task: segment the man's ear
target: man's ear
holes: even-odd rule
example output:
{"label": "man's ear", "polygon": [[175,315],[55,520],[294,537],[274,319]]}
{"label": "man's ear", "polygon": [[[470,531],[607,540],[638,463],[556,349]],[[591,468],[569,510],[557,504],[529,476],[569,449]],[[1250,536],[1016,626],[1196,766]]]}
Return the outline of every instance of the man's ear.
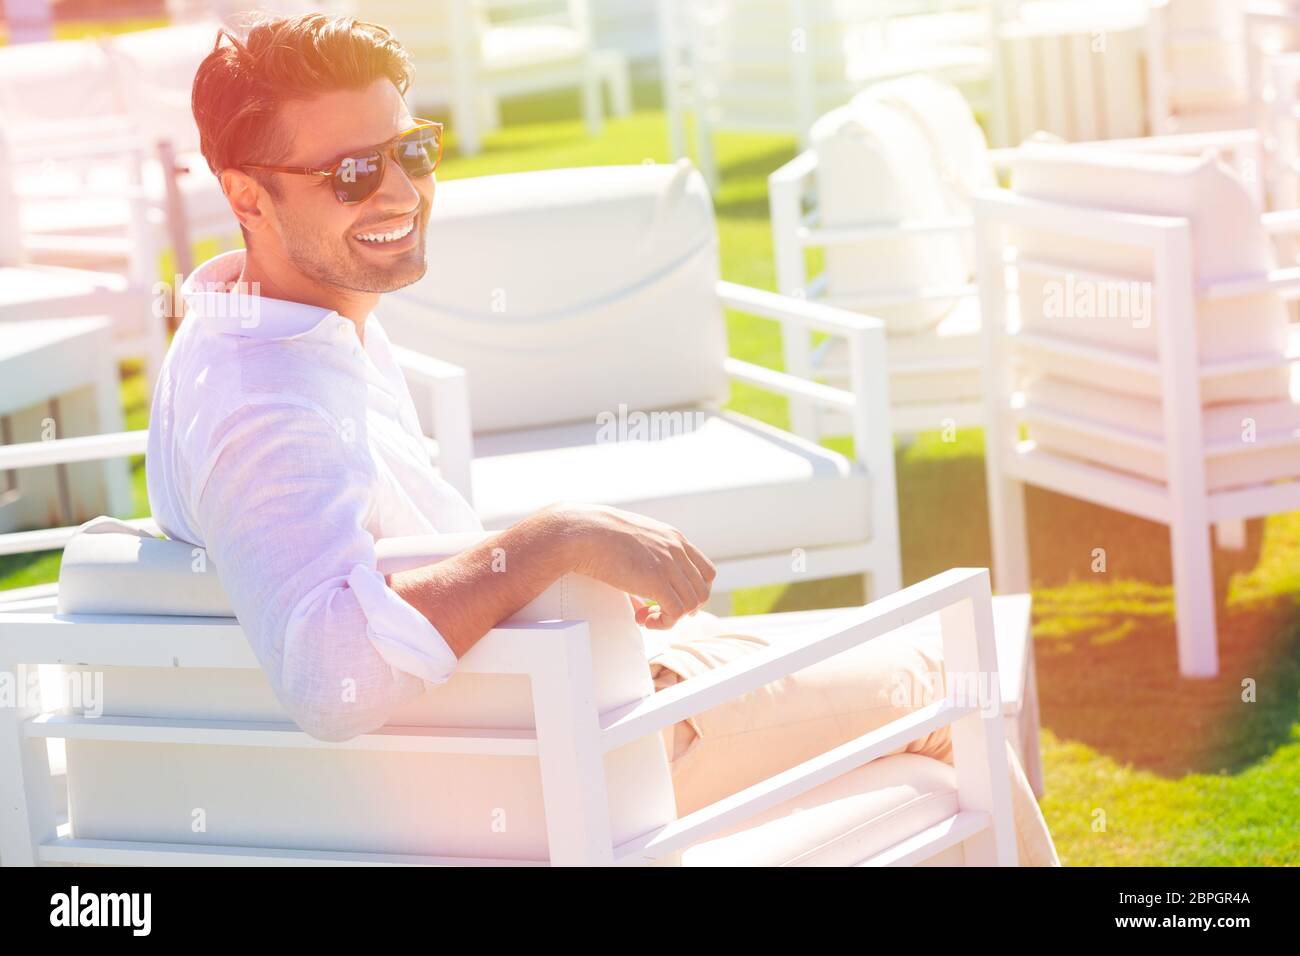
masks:
{"label": "man's ear", "polygon": [[222,171],[219,178],[223,191],[234,214],[244,228],[250,232],[257,232],[268,226],[267,209],[269,198],[265,189],[251,176],[240,170],[229,168]]}

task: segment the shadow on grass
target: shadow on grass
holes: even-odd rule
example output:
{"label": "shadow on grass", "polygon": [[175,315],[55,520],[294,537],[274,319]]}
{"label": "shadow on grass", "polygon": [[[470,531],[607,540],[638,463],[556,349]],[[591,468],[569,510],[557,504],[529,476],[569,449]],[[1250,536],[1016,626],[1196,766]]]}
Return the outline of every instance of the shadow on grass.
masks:
{"label": "shadow on grass", "polygon": [[[1291,740],[1300,721],[1300,605],[1289,589],[1227,601],[1230,582],[1255,571],[1263,559],[1263,521],[1248,521],[1246,547],[1239,551],[1214,550],[1220,662],[1220,676],[1210,680],[1182,678],[1178,675],[1169,540],[1166,527],[1032,487],[1026,493],[1034,599],[1034,630],[1042,725],[1061,739],[1078,741],[1118,762],[1171,779],[1191,773],[1238,774]],[[991,562],[983,458],[978,433],[962,432],[956,444],[940,447],[933,436],[922,436],[915,445],[898,449],[897,470],[905,583],[912,583],[954,566],[988,567]],[[784,590],[772,610],[856,604],[863,600],[860,577],[798,584]],[[1105,571],[1094,570],[1094,563],[1104,555]],[[1254,702],[1243,700],[1253,683]]]}

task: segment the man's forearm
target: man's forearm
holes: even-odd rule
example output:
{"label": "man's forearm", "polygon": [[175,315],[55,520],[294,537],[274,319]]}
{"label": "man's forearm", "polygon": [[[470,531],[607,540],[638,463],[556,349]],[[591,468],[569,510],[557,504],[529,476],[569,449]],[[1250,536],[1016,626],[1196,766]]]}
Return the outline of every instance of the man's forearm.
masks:
{"label": "man's forearm", "polygon": [[566,572],[573,570],[576,552],[572,526],[561,515],[548,509],[537,513],[464,552],[434,564],[391,574],[387,580],[396,593],[425,616],[445,639],[457,656],[461,657],[494,626],[520,610]]}

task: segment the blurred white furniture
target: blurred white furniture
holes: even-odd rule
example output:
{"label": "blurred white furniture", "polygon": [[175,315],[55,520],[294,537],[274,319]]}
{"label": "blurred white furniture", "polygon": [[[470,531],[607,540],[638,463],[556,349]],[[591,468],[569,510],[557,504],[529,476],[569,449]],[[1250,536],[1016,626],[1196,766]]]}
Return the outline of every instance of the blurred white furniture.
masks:
{"label": "blurred white furniture", "polygon": [[1266,146],[1266,166],[1264,172],[1269,203],[1275,209],[1294,209],[1300,202],[1297,192],[1295,166],[1296,51],[1300,51],[1300,4],[1258,1],[1246,4],[1244,16],[1246,66],[1252,122],[1264,135]]}
{"label": "blurred white furniture", "polygon": [[[869,313],[886,322],[890,376],[891,424],[896,434],[965,427],[983,422],[983,394],[971,199],[976,192],[994,187],[1016,150],[989,150],[972,113],[957,90],[928,76],[912,76],[872,86],[814,124],[813,147],[770,175],[769,192],[778,288],[784,294]],[[1260,195],[1261,138],[1253,129],[1211,134],[1192,134],[1087,144],[1110,150],[1194,155],[1208,149],[1221,150]],[[786,368],[792,374],[843,383],[845,358],[841,344],[830,339],[816,344],[798,329],[788,329],[783,342]],[[844,433],[843,417],[793,398],[791,405],[793,430],[806,438]],[[807,267],[807,250],[824,250],[824,270],[811,277]]]}
{"label": "blurred white furniture", "polygon": [[1244,0],[1151,0],[1147,44],[1147,89],[1148,131],[1153,135],[1238,128],[1250,125],[1245,35]]}
{"label": "blurred white furniture", "polygon": [[1046,131],[1072,141],[1140,137],[1146,132],[1144,57],[1147,34],[1147,7],[1144,0],[1033,0],[1016,4],[1015,15],[999,25],[999,62],[1005,94],[1002,122],[1005,144],[1015,144],[1038,131]]}
{"label": "blurred white furniture", "polygon": [[[109,353],[115,358],[142,357],[150,383],[166,349],[166,322],[153,311],[152,290],[142,277],[31,262],[33,251],[25,246],[22,216],[29,197],[20,196],[6,172],[14,168],[5,133],[0,131],[0,331],[10,322],[106,315],[112,320],[113,338]],[[127,215],[127,232],[117,241],[127,244],[143,235],[145,210],[142,197],[121,184],[117,188]],[[84,189],[49,189],[41,200],[47,209],[58,206],[65,222],[73,221],[83,206]],[[86,236],[46,234],[66,252],[77,249],[93,258],[106,250],[96,244],[93,253],[80,243]],[[93,142],[84,146],[84,152],[99,157],[104,162],[132,165],[135,160],[120,153],[104,154],[119,148],[117,144],[99,151]]]}
{"label": "blurred white furniture", "polygon": [[100,287],[133,295],[118,308],[100,303],[89,310],[114,314],[116,355],[144,357],[150,383],[166,346],[165,317],[152,313],[166,250],[172,249],[173,270],[189,258],[189,244],[197,238],[237,243],[238,229],[215,178],[198,155],[198,134],[189,111],[189,91],[198,62],[215,39],[217,24],[209,23],[144,31],[101,41],[66,41],[0,50],[0,265],[72,265],[84,271],[80,282],[67,272],[59,282],[8,284],[0,295],[0,311],[41,300],[20,318],[69,313],[46,302],[50,297],[77,299]]}
{"label": "blurred white furniture", "polygon": [[670,126],[670,147],[675,157],[686,156],[686,114],[692,114],[695,125],[695,157],[713,189],[720,180],[711,140],[714,131],[730,129],[793,133],[803,146],[816,117],[872,83],[913,73],[925,73],[954,84],[983,109],[996,102],[997,73],[992,57],[1001,3],[994,0],[929,5],[900,0],[659,0],[664,98]]}
{"label": "blurred white furniture", "polygon": [[986,459],[996,583],[1001,590],[1022,591],[1030,585],[1022,485],[1029,483],[1170,526],[1179,669],[1184,676],[1214,676],[1218,665],[1209,525],[1217,523],[1235,531],[1243,519],[1300,509],[1300,410],[1289,390],[1293,359],[1283,296],[1300,287],[1300,268],[1277,268],[1270,238],[1300,228],[1295,212],[1261,214],[1252,190],[1212,156],[1188,157],[1025,147],[1012,163],[1013,192],[990,192],[976,199],[976,237],[982,312],[999,320],[984,322]]}
{"label": "blurred white furniture", "polygon": [[[439,459],[440,475],[464,495],[471,494],[469,464],[472,442],[465,370],[398,346],[393,353],[409,384],[423,401],[420,411],[433,458]],[[104,432],[58,441],[20,440],[0,446],[0,476],[31,468],[107,461],[124,456],[144,455],[148,443],[146,430],[127,432]],[[66,525],[0,535],[0,555],[21,554],[63,548],[77,531],[76,526]],[[129,520],[129,524],[155,534],[159,530],[151,518]]]}
{"label": "blurred white furniture", "polygon": [[[336,744],[309,737],[285,717],[225,601],[215,569],[187,544],[125,533],[109,522],[91,525],[65,550],[59,587],[0,605],[0,676],[25,693],[0,712],[0,859],[4,864],[305,865],[1016,865],[1016,852],[1002,719],[987,719],[978,700],[948,697],[683,817],[678,817],[661,731],[686,717],[875,637],[937,616],[949,675],[999,673],[987,571],[956,568],[819,625],[704,677],[656,693],[625,594],[570,574],[477,643],[447,683],[429,687],[382,728]],[[477,535],[379,541],[381,570],[394,571],[456,553]],[[912,754],[881,756],[944,725],[951,725],[955,766]],[[66,693],[61,711],[49,710],[26,680],[31,667],[75,663],[56,674]],[[69,822],[59,821],[49,756],[51,739],[65,741]]]}
{"label": "blurred white furniture", "polygon": [[1286,0],[1248,0],[1244,3],[1243,20],[1243,39],[1246,61],[1245,69],[1249,104],[1253,112],[1254,125],[1261,126],[1267,121],[1267,112],[1273,97],[1269,73],[1264,64],[1271,56],[1300,50],[1300,5]]}
{"label": "blurred white furniture", "polygon": [[481,150],[482,135],[498,125],[497,108],[501,98],[575,87],[581,95],[583,113],[590,135],[599,135],[603,122],[601,75],[616,74],[615,88],[626,88],[626,76],[617,76],[619,60],[599,62],[592,44],[586,0],[449,0],[436,4],[412,4],[395,0],[351,0],[351,9],[357,16],[387,26],[412,57],[415,71],[408,99],[417,112],[438,104],[451,107],[450,124],[460,153],[471,156]]}
{"label": "blurred white furniture", "polygon": [[[887,594],[901,585],[893,454],[884,366],[884,333],[880,320],[719,281],[718,240],[710,197],[702,177],[685,162],[674,166],[645,165],[545,171],[442,182],[427,235],[428,272],[420,282],[386,296],[381,317],[392,341],[467,370],[474,434],[473,503],[488,528],[501,528],[558,499],[594,501],[645,513],[679,528],[718,565],[717,594],[752,586],[867,573],[870,595]],[[727,356],[724,308],[847,340],[848,386],[835,389]],[[724,408],[732,380],[849,414],[853,451],[851,458]]]}
{"label": "blurred white furniture", "polygon": [[[118,372],[110,342],[111,323],[106,318],[87,317],[58,320],[10,321],[0,326],[0,446],[121,431],[122,417]],[[76,524],[100,513],[129,514],[133,502],[126,461],[114,460],[95,463],[58,463],[36,468],[12,468],[0,473],[0,532],[55,523]]]}
{"label": "blurred white furniture", "polygon": [[[892,429],[901,434],[978,424],[982,417],[978,345],[979,312],[975,295],[970,203],[971,193],[996,185],[995,170],[1011,151],[989,151],[973,115],[957,89],[927,76],[913,76],[872,86],[848,104],[825,115],[813,127],[811,148],[769,176],[769,192],[778,288],[784,294],[868,313],[884,320],[888,337]],[[814,349],[810,335],[789,327],[783,340],[786,368],[791,374],[843,381],[844,354],[839,342],[824,340]],[[843,432],[842,418],[805,402],[791,400],[792,429],[807,438]],[[807,272],[806,249],[824,248],[824,271],[811,279]],[[813,188],[820,200],[805,213]]]}
{"label": "blurred white furniture", "polygon": [[1270,91],[1268,130],[1273,146],[1269,186],[1270,197],[1274,208],[1285,210],[1300,207],[1300,53],[1287,53],[1268,57],[1265,63]]}
{"label": "blurred white furniture", "polygon": [[638,65],[657,62],[660,55],[656,17],[655,0],[588,0],[593,35],[596,43],[602,50],[618,50],[630,61]]}

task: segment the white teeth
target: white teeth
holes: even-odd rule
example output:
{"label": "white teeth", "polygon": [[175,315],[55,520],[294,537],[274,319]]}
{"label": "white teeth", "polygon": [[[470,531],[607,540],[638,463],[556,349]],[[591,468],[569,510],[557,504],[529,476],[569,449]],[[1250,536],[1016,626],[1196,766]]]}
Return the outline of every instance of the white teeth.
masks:
{"label": "white teeth", "polygon": [[378,234],[374,233],[361,234],[357,234],[355,238],[363,241],[380,243],[397,241],[403,238],[411,232],[414,227],[414,220],[411,220],[404,226],[390,232]]}

